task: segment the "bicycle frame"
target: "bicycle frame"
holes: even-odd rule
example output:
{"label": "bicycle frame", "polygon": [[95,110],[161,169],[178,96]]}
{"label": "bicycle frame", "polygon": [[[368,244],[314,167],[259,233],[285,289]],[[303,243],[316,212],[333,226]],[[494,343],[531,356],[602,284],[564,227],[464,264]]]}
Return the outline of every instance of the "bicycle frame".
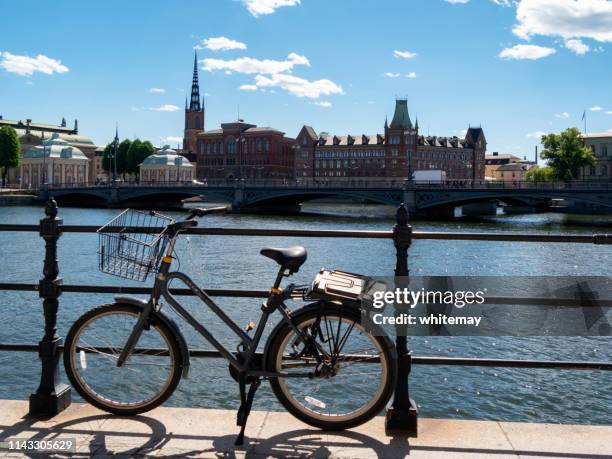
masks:
{"label": "bicycle frame", "polygon": [[[158,312],[159,298],[162,298],[188,323],[201,335],[239,372],[243,372],[247,375],[266,378],[275,377],[312,377],[312,373],[296,373],[288,374],[249,369],[253,359],[269,317],[277,308],[281,313],[284,319],[292,328],[302,341],[306,341],[304,334],[294,326],[291,320],[288,308],[283,302],[292,297],[295,287],[292,283],[282,290],[279,287],[285,272],[280,269],[267,301],[261,305],[262,314],[255,329],[255,335],[252,337],[241,328],[200,288],[185,273],[169,271],[173,259],[172,255],[179,232],[171,236],[154,283],[149,301],[133,330],[118,359],[117,365],[122,366],[134,349],[143,330],[147,325],[147,321],[153,311]],[[211,332],[193,317],[174,297],[169,291],[169,283],[175,279],[179,280],[184,284],[228,326],[231,331],[239,338],[243,351],[237,351],[242,358],[238,359],[235,354],[218,341]],[[316,358],[318,363],[322,361],[321,357],[317,354]]]}

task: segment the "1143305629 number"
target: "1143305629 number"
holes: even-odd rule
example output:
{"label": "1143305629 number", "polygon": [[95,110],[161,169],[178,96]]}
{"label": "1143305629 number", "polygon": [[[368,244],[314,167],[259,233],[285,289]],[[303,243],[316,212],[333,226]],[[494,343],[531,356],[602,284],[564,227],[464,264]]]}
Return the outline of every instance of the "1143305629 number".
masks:
{"label": "1143305629 number", "polygon": [[48,452],[76,452],[76,439],[72,438],[37,439],[19,438],[9,438],[0,440],[0,451],[11,451]]}

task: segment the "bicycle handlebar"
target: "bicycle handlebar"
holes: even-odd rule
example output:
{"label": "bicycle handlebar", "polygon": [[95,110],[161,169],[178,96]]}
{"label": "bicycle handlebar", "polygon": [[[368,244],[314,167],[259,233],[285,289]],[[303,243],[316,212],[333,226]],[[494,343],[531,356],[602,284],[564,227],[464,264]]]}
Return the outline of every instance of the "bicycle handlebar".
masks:
{"label": "bicycle handlebar", "polygon": [[186,220],[192,220],[197,217],[202,217],[209,214],[218,213],[222,213],[228,210],[228,207],[215,207],[213,208],[204,209],[202,208],[195,208],[189,210],[189,215]]}

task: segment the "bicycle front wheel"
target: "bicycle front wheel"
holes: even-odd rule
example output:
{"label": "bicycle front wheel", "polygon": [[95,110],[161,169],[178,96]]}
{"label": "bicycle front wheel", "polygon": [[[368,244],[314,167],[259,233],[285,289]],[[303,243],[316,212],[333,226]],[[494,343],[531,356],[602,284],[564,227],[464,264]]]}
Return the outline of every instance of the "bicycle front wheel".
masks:
{"label": "bicycle front wheel", "polygon": [[142,310],[136,306],[125,304],[101,305],[86,313],[75,322],[67,335],[64,353],[64,364],[69,380],[81,396],[91,404],[103,410],[120,415],[132,415],[148,411],[162,404],[172,393],[181,379],[181,354],[174,334],[164,323],[153,317],[149,329],[144,329],[135,349],[121,367],[117,366],[118,358],[136,323]]}
{"label": "bicycle front wheel", "polygon": [[[295,312],[292,317],[293,325],[303,334],[309,338],[309,343],[304,343],[286,322],[281,325],[271,334],[266,361],[268,371],[283,373],[286,377],[271,378],[270,383],[277,398],[290,413],[307,424],[327,430],[341,430],[357,426],[369,420],[382,410],[392,395],[397,377],[397,365],[392,354],[392,343],[387,336],[374,336],[366,332],[361,323],[361,315],[358,309],[330,303],[315,303]],[[316,361],[317,353],[322,361]]]}

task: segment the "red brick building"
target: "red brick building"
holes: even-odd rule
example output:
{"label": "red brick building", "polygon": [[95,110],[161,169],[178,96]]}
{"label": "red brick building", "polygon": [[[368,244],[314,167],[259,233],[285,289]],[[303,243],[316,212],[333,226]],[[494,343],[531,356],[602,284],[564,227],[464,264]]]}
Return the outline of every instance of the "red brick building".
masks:
{"label": "red brick building", "polygon": [[295,140],[287,137],[279,130],[268,127],[258,127],[240,120],[222,124],[221,129],[205,130],[205,116],[204,99],[200,100],[197,60],[197,53],[194,62],[190,103],[185,102],[185,123],[183,145],[183,154],[191,160],[195,157],[196,165],[196,175],[198,179],[293,179],[295,172]]}
{"label": "red brick building", "polygon": [[406,100],[397,100],[394,115],[390,124],[385,121],[384,134],[368,135],[317,135],[312,127],[305,125],[297,136],[296,165],[296,178],[310,180],[352,180],[359,179],[378,180],[407,178],[414,172],[420,170],[445,170],[447,180],[484,180],[486,140],[482,129],[469,127],[465,138],[449,137],[423,136],[419,134],[418,120],[413,124],[410,118]]}
{"label": "red brick building", "polygon": [[293,179],[295,168],[295,139],[287,138],[281,131],[268,127],[259,127],[240,121],[222,124],[220,129],[199,132],[196,136],[197,148],[197,165],[196,174],[199,179],[232,179],[236,178],[253,179]]}

